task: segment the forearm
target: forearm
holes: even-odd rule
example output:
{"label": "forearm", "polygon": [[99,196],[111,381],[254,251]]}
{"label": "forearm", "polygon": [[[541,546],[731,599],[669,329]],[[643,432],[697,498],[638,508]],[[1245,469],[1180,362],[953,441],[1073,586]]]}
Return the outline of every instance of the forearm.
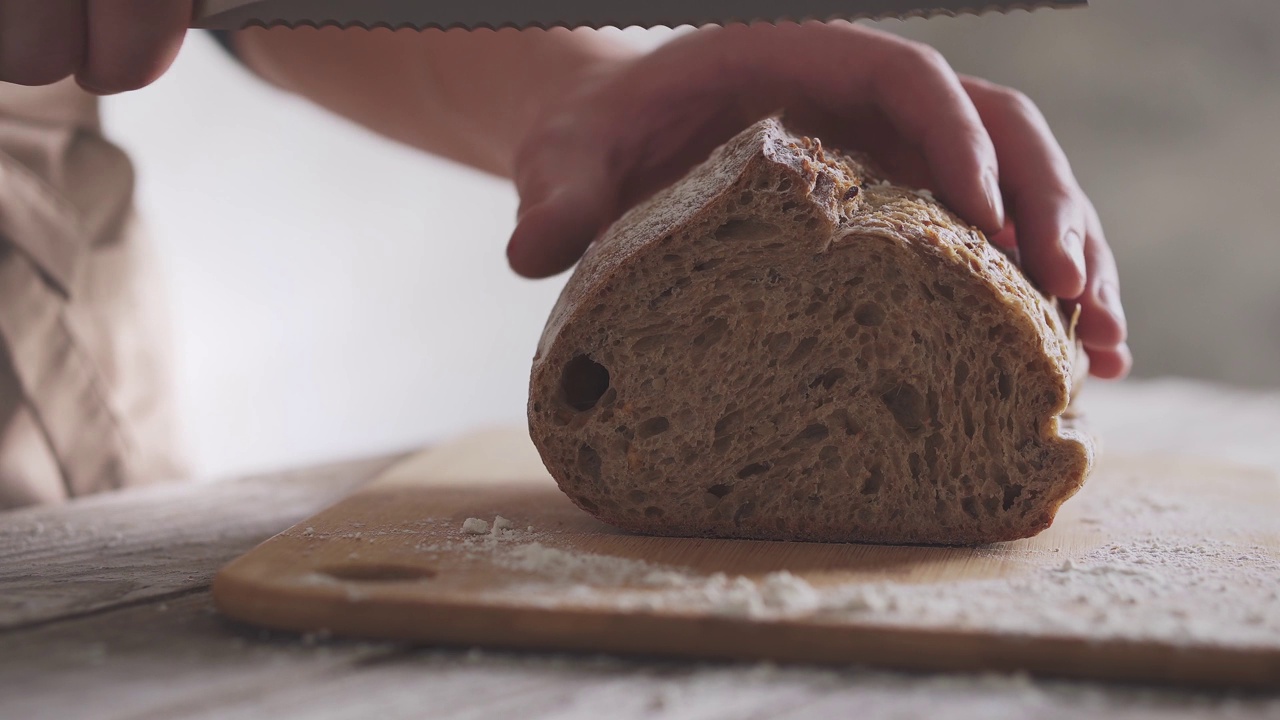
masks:
{"label": "forearm", "polygon": [[534,116],[545,103],[559,96],[601,60],[624,57],[629,51],[590,31],[423,31],[344,31],[332,29],[245,30],[234,40],[240,58],[265,79],[394,140],[506,177],[512,176],[515,151]]}

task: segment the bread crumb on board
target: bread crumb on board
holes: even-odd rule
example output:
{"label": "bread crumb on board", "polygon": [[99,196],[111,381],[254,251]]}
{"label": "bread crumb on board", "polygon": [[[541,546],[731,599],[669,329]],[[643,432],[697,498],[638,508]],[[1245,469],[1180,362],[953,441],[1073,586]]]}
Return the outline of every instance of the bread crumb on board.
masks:
{"label": "bread crumb on board", "polygon": [[467,534],[472,535],[483,535],[489,533],[490,526],[487,521],[477,518],[472,517],[465,520],[462,525],[462,531]]}

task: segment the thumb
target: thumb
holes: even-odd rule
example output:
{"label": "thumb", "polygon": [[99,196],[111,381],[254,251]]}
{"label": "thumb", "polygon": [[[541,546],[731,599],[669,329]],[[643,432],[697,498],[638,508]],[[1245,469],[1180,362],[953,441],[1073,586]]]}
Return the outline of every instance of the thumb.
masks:
{"label": "thumb", "polygon": [[530,278],[545,278],[571,268],[613,218],[617,191],[598,161],[572,163],[565,155],[548,159],[545,172],[521,172],[517,183],[521,199],[517,225],[508,243],[507,254],[510,266],[519,275]]}

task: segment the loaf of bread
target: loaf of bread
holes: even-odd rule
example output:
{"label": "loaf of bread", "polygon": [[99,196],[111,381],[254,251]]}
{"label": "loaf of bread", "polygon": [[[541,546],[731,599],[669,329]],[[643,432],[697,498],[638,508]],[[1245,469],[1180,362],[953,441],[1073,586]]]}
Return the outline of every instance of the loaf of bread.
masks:
{"label": "loaf of bread", "polygon": [[1012,261],[926,193],[890,184],[863,163],[791,134],[771,118],[734,138],[678,183],[625,214],[582,258],[552,312],[534,358],[529,407],[530,432],[549,471],[573,502],[605,522],[625,530],[662,535],[907,544],[971,545],[1028,537],[1048,528],[1061,504],[1082,486],[1093,460],[1092,443],[1071,425],[1068,407],[1085,362],[1055,301],[1038,292]]}

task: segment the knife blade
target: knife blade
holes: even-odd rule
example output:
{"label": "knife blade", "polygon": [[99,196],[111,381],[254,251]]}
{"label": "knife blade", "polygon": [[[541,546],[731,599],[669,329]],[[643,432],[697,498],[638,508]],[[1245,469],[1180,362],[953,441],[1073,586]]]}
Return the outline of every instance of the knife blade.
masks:
{"label": "knife blade", "polygon": [[611,2],[599,0],[198,0],[191,27],[226,30],[255,26],[318,27],[459,28],[648,27],[813,20],[907,18],[1086,6],[1089,0],[645,0],[641,2]]}

